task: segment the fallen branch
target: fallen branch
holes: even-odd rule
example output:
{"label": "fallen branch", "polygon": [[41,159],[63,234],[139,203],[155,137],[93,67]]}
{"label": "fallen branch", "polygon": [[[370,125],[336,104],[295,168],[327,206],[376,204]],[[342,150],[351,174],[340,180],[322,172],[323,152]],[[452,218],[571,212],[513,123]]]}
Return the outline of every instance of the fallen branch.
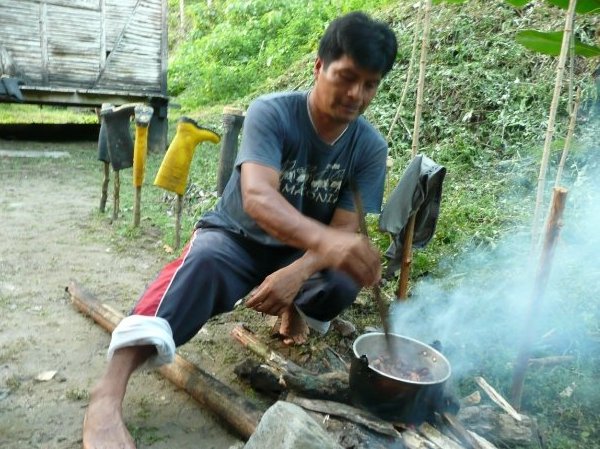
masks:
{"label": "fallen branch", "polygon": [[[176,354],[173,364],[164,365],[158,370],[161,374],[177,386],[183,389],[200,403],[208,408],[221,418],[243,437],[247,439],[254,431],[264,411],[227,386],[222,383],[200,368]],[[76,283],[72,281],[66,289],[75,307],[101,325],[105,330],[112,332],[119,322],[123,319],[123,315],[109,306],[102,303]]]}

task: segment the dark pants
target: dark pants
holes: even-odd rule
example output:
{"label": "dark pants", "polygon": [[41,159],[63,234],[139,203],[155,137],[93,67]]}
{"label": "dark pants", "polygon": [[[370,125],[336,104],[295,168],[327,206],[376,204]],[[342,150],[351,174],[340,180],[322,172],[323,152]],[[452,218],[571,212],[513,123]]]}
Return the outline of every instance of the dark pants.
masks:
{"label": "dark pants", "polygon": [[[240,236],[220,229],[198,229],[178,259],[165,266],[154,281],[150,284],[133,309],[132,314],[161,317],[169,322],[176,346],[181,345],[191,339],[211,316],[232,310],[236,302],[261,283],[271,273],[291,263],[303,254],[299,251],[291,248],[274,248],[251,241]],[[329,321],[354,302],[359,291],[357,284],[346,274],[332,270],[322,270],[307,280],[294,301],[298,308],[308,316],[320,321]]]}

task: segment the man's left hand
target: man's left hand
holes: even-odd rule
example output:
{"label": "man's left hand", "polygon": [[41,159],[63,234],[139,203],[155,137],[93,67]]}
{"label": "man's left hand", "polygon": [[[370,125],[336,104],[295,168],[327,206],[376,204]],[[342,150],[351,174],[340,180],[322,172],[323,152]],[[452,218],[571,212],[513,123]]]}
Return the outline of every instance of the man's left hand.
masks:
{"label": "man's left hand", "polygon": [[292,305],[294,299],[297,295],[305,280],[303,276],[295,270],[288,266],[277,271],[266,277],[264,281],[255,289],[250,294],[250,296],[244,305],[257,311],[271,315],[280,316],[286,309]]}

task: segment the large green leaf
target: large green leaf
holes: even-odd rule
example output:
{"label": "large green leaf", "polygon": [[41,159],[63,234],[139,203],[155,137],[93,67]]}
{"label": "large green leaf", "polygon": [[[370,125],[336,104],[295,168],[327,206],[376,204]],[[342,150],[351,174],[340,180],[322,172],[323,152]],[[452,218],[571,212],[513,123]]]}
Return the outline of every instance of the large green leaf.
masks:
{"label": "large green leaf", "polygon": [[[600,0],[577,0],[576,12],[581,14],[594,13],[600,13]],[[557,6],[563,9],[568,9],[569,4],[569,0],[545,0],[549,3],[555,6]]]}
{"label": "large green leaf", "polygon": [[518,8],[520,8],[524,6],[530,2],[532,0],[505,0],[510,4]]}
{"label": "large green leaf", "polygon": [[[529,49],[541,53],[556,56],[560,54],[563,36],[563,32],[541,32],[533,30],[526,30],[517,33],[516,38],[517,42]],[[600,56],[600,48],[595,46],[587,45],[575,39],[575,54],[586,57],[595,57]]]}

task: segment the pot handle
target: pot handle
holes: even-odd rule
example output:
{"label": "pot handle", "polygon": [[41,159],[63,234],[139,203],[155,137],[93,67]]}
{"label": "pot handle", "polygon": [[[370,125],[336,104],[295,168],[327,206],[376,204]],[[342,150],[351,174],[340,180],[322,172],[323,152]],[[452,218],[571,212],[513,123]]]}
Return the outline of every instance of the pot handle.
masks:
{"label": "pot handle", "polygon": [[368,355],[362,354],[359,358],[358,360],[362,368],[368,368],[369,364],[369,362],[367,356]]}

